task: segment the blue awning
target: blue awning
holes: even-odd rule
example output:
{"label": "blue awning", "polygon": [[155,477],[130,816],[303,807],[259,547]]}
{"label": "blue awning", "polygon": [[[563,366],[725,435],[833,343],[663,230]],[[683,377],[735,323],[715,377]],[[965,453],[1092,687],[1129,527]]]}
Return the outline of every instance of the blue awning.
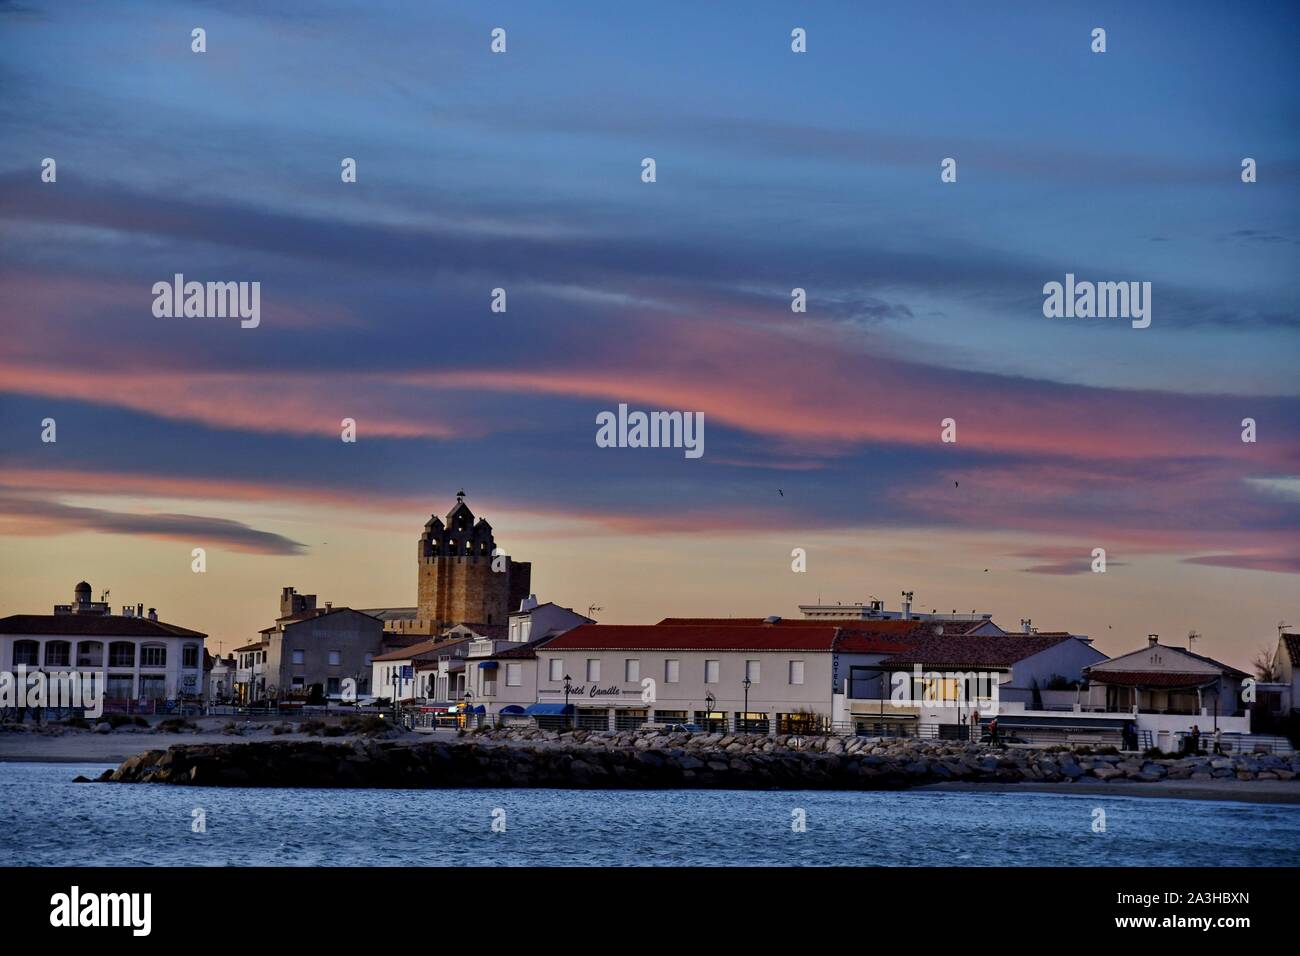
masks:
{"label": "blue awning", "polygon": [[482,714],[486,713],[486,709],[484,705],[477,705],[472,708],[472,712],[476,714]]}
{"label": "blue awning", "polygon": [[574,712],[574,706],[555,703],[537,703],[528,706],[524,713],[530,716],[562,716]]}
{"label": "blue awning", "polygon": [[526,712],[522,706],[516,705],[507,705],[501,709],[499,713],[502,715],[524,715]]}
{"label": "blue awning", "polygon": [[494,661],[482,661],[478,663],[479,669],[490,670],[498,669],[498,662]]}

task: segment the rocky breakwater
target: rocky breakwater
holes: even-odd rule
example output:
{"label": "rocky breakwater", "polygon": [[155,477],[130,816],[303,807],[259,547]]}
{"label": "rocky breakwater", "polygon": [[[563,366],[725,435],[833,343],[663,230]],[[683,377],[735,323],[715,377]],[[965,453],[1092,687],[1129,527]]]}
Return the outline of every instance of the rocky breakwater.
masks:
{"label": "rocky breakwater", "polygon": [[410,788],[509,787],[665,789],[669,788],[882,790],[948,781],[987,783],[1208,779],[1219,778],[1296,780],[1300,758],[1263,755],[1228,757],[1146,758],[1134,755],[1061,750],[1004,749],[969,743],[862,738],[694,734],[647,731],[616,733],[523,730],[471,734],[456,740],[407,741],[283,741],[182,745],[135,755],[99,781],[165,783],[202,786]]}

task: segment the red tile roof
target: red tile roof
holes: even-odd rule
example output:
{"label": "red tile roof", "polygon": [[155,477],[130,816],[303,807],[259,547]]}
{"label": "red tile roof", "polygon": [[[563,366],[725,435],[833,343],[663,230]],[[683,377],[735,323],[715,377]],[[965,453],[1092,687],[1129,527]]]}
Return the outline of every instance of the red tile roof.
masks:
{"label": "red tile roof", "polygon": [[840,629],[834,645],[837,652],[846,653],[891,654],[908,651],[909,644],[903,636],[881,638],[872,634],[850,629]]}
{"label": "red tile roof", "polygon": [[1202,673],[1182,672],[1146,672],[1093,670],[1088,672],[1089,681],[1097,683],[1139,687],[1187,688],[1204,686],[1219,680],[1219,675]]}
{"label": "red tile roof", "polygon": [[[902,646],[872,640],[869,635],[855,633],[841,636],[841,629],[833,624],[816,622],[796,627],[784,627],[768,625],[728,625],[714,626],[670,625],[582,625],[557,637],[546,646],[548,650],[709,650],[787,651],[828,652],[838,649],[864,653],[887,653],[902,650]],[[846,646],[837,646],[837,639]]]}
{"label": "red tile roof", "polygon": [[1300,665],[1300,634],[1290,633],[1286,633],[1282,635],[1283,642],[1290,660],[1293,665]]}
{"label": "red tile roof", "polygon": [[782,627],[799,626],[809,626],[818,627],[833,626],[838,622],[807,619],[789,619],[781,618],[769,624],[764,618],[740,618],[724,617],[720,618],[698,617],[667,617],[658,622],[658,626],[748,626],[778,626]]}
{"label": "red tile roof", "polygon": [[372,662],[378,663],[387,661],[410,660],[433,650],[439,642],[431,640],[427,640],[422,642],[406,646],[380,654],[372,658]]}
{"label": "red tile roof", "polygon": [[0,618],[0,633],[20,635],[107,637],[181,637],[204,638],[206,634],[142,617],[127,617],[112,615],[70,614],[46,615],[20,615]]}
{"label": "red tile roof", "polygon": [[992,620],[968,621],[930,621],[915,619],[888,619],[878,620],[849,618],[839,619],[779,619],[771,624],[761,618],[670,618],[660,620],[659,626],[708,626],[712,627],[733,626],[753,627],[757,626],[786,628],[793,627],[838,627],[844,630],[890,637],[925,634],[933,634],[935,627],[943,627],[945,635],[958,636],[980,628],[987,624],[993,624]]}
{"label": "red tile roof", "polygon": [[890,658],[883,663],[896,666],[919,664],[925,667],[993,667],[1011,665],[1071,638],[1067,636],[1034,634],[1030,635],[935,635],[931,633],[916,635],[905,639],[909,649],[904,653]]}
{"label": "red tile roof", "polygon": [[547,646],[553,641],[555,637],[547,637],[532,642],[522,643],[515,647],[508,648],[498,652],[485,659],[494,660],[523,660],[536,659],[538,649]]}

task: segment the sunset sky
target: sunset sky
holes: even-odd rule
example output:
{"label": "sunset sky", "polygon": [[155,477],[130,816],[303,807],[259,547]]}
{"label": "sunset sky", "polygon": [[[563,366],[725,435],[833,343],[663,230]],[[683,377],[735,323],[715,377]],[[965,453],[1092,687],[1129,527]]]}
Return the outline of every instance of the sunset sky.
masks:
{"label": "sunset sky", "polygon": [[[1258,3],[1021,4],[1014,15],[967,3],[674,4],[533,3],[269,4],[253,1],[92,4],[0,1],[0,614],[46,612],[84,578],[115,605],[143,603],[228,651],[271,622],[282,585],[355,607],[415,604],[416,542],[429,513],[445,514],[461,486],[514,558],[532,561],[534,591],[611,623],[653,622],[664,616],[797,614],[797,603],[915,597],[916,608],[992,612],[999,623],[1089,633],[1107,654],[1133,650],[1152,631],[1238,665],[1275,640],[1279,620],[1300,626],[1300,93],[1296,7]],[[596,414],[619,406],[704,412],[706,453],[596,447]],[[1065,278],[1152,282],[1152,323],[1044,318],[1042,286]],[[154,318],[151,287],[173,277],[262,283],[260,327],[217,318]],[[807,288],[808,313],[791,313],[791,288]],[[341,158],[357,159],[358,183],[340,182]],[[492,28],[507,30],[508,53],[489,52]],[[1242,157],[1258,161],[1258,183],[1241,183]],[[790,52],[793,27],[807,29],[808,53]],[[958,182],[939,182],[944,157],[958,160]],[[207,573],[190,572],[193,547],[207,548]],[[508,312],[489,311],[494,287],[507,289]],[[192,28],[207,30],[207,53],[190,52]],[[791,572],[794,547],[807,549],[808,573]],[[1095,547],[1107,549],[1107,573],[1089,571]],[[641,182],[642,158],[657,160],[657,183]],[[42,419],[57,420],[57,443],[41,443]],[[1107,29],[1107,53],[1089,51],[1096,26]],[[358,421],[355,445],[338,437],[345,417]],[[57,160],[57,183],[40,181],[43,158]],[[957,443],[939,441],[946,417],[957,420]],[[1240,440],[1245,417],[1257,420],[1258,442]]]}

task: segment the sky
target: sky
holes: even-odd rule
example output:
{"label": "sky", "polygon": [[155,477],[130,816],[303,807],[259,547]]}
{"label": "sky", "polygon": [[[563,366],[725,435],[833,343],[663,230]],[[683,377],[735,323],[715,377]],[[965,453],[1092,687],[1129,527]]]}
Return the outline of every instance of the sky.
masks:
{"label": "sky", "polygon": [[[1111,655],[1138,648],[1150,632],[1242,667],[1300,615],[1300,121],[1295,7],[1262,3],[740,4],[188,2],[91,4],[16,0],[0,6],[0,613],[46,613],[84,578],[115,605],[142,603],[228,652],[272,622],[283,585],[353,608],[415,604],[415,543],[430,513],[446,514],[460,489],[514,558],[531,561],[537,595],[617,624],[667,616],[798,615],[798,603],[914,598],[918,610],[991,612],[1000,624],[1087,633]],[[152,286],[178,273],[192,280],[261,282],[261,321],[154,316]],[[706,450],[597,447],[596,416],[619,407],[704,413]],[[1079,280],[1151,282],[1151,324],[1044,316],[1043,285]],[[791,289],[806,289],[807,312],[791,311]],[[1258,181],[1242,183],[1242,158],[1256,160]],[[791,51],[793,28],[806,29],[807,53]],[[506,30],[506,53],[490,51],[492,29]],[[357,182],[341,181],[343,158],[356,159]],[[342,419],[355,419],[357,442],[340,440]],[[493,288],[507,290],[506,312],[490,309]],[[943,159],[956,159],[957,181],[941,182]],[[191,51],[193,28],[206,30],[206,53]],[[56,182],[41,181],[44,158],[57,160]],[[1106,52],[1091,52],[1095,27],[1106,29]]]}

